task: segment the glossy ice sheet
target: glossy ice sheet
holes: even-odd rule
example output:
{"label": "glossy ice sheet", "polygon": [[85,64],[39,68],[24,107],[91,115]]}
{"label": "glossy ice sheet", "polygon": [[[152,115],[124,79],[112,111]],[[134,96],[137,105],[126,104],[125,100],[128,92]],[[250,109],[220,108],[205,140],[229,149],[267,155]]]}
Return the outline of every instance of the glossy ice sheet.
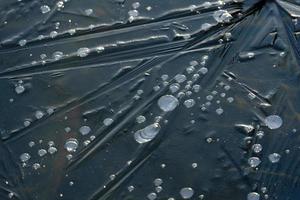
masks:
{"label": "glossy ice sheet", "polygon": [[299,114],[300,110],[299,71],[299,25],[297,19],[300,15],[300,5],[295,1],[241,1],[167,0],[137,1],[115,0],[67,0],[63,1],[45,0],[0,0],[0,107],[1,111],[0,122],[1,141],[0,146],[0,199],[41,200],[63,199],[68,200],[140,200],[144,199],[177,200],[181,199],[230,200],[296,200],[300,199],[299,180]]}

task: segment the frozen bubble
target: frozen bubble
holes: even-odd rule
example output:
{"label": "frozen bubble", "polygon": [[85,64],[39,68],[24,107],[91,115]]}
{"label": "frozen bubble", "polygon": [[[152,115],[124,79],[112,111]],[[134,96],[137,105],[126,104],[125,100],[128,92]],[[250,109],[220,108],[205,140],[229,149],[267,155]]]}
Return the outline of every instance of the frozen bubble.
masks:
{"label": "frozen bubble", "polygon": [[264,120],[264,122],[269,129],[277,129],[281,127],[283,123],[283,122],[280,116],[276,115],[271,115],[267,116]]}
{"label": "frozen bubble", "polygon": [[137,17],[139,14],[140,13],[136,10],[130,10],[129,12],[128,10],[128,15],[131,17]]}
{"label": "frozen bubble", "polygon": [[169,88],[172,93],[176,93],[180,88],[180,85],[178,83],[174,83],[170,85]]}
{"label": "frozen bubble", "polygon": [[163,182],[164,181],[160,178],[156,178],[153,183],[154,183],[155,186],[160,186]]}
{"label": "frozen bubble", "polygon": [[27,120],[25,120],[24,123],[23,123],[25,127],[28,127],[31,123],[31,121]]}
{"label": "frozen bubble", "polygon": [[86,135],[90,133],[91,129],[89,126],[83,126],[79,128],[79,132],[83,135]]}
{"label": "frozen bubble", "polygon": [[190,66],[186,68],[187,73],[190,74],[195,70],[195,67],[194,66]]}
{"label": "frozen bubble", "polygon": [[103,123],[105,126],[109,126],[114,122],[113,119],[109,118],[107,118],[103,120]]}
{"label": "frozen bubble", "polygon": [[20,159],[22,162],[26,162],[27,161],[31,158],[30,154],[26,153],[24,153],[20,155]]}
{"label": "frozen bubble", "polygon": [[189,187],[184,187],[186,188],[183,188],[180,190],[180,194],[183,199],[190,199],[194,194],[194,190],[193,189]]}
{"label": "frozen bubble", "polygon": [[21,46],[25,46],[27,44],[27,40],[23,39],[21,40],[17,43]]}
{"label": "frozen bubble", "polygon": [[164,189],[160,186],[156,186],[158,187],[155,187],[155,191],[158,193],[159,193]]}
{"label": "frozen bubble", "polygon": [[178,83],[182,83],[183,82],[187,80],[185,79],[187,79],[185,75],[181,74],[177,74],[174,78]]}
{"label": "frozen bubble", "polygon": [[53,154],[57,152],[57,148],[52,146],[51,145],[48,149],[48,152],[51,154]]}
{"label": "frozen bubble", "polygon": [[129,192],[132,192],[134,190],[134,186],[130,185],[132,186],[128,186],[128,188],[127,188]]}
{"label": "frozen bubble", "polygon": [[50,7],[47,5],[42,5],[40,8],[41,12],[44,14],[50,12]]}
{"label": "frozen bubble", "polygon": [[260,144],[253,144],[252,148],[255,153],[258,153],[262,151],[262,145]]}
{"label": "frozen bubble", "polygon": [[208,71],[209,70],[205,67],[203,67],[199,69],[199,72],[203,74],[206,74]]}
{"label": "frozen bubble", "polygon": [[85,14],[89,16],[93,14],[93,9],[87,9],[83,12],[85,12]]}
{"label": "frozen bubble", "polygon": [[55,38],[58,34],[58,32],[56,31],[51,31],[50,33],[50,37],[53,38]]}
{"label": "frozen bubble", "polygon": [[38,110],[38,111],[35,112],[35,116],[37,119],[41,119],[44,115],[44,113],[43,112]]}
{"label": "frozen bubble", "polygon": [[228,11],[224,10],[218,10],[214,12],[213,16],[216,21],[220,23],[230,22],[230,21],[232,18],[232,16]]}
{"label": "frozen bubble", "polygon": [[260,200],[260,195],[259,194],[255,192],[252,192],[247,195],[247,200]]}
{"label": "frozen bubble", "polygon": [[196,163],[192,163],[192,168],[197,168],[198,164]]}
{"label": "frozen bubble", "polygon": [[105,50],[106,49],[102,46],[100,46],[96,47],[97,54],[98,53],[99,53]]}
{"label": "frozen bubble", "polygon": [[153,192],[151,194],[150,192],[147,196],[148,199],[151,200],[155,200],[157,198],[157,194]]}
{"label": "frozen bubble", "polygon": [[63,57],[63,53],[59,51],[57,51],[53,53],[53,57],[55,60],[59,60],[60,59]]}
{"label": "frozen bubble", "polygon": [[20,94],[24,92],[25,91],[25,87],[22,85],[17,85],[15,88],[15,92],[18,94]]}
{"label": "frozen bubble", "polygon": [[271,163],[276,163],[280,161],[281,155],[277,153],[273,153],[268,156],[268,157]]}
{"label": "frozen bubble", "polygon": [[78,143],[77,139],[73,138],[69,138],[66,142],[64,146],[65,149],[69,152],[74,152],[76,151],[78,147]]}
{"label": "frozen bubble", "polygon": [[47,154],[47,151],[45,149],[42,149],[38,150],[38,155],[42,157],[43,156]]}
{"label": "frozen bubble", "polygon": [[32,147],[36,144],[35,143],[34,141],[30,141],[28,144],[29,147]]}
{"label": "frozen bubble", "polygon": [[146,121],[146,118],[143,116],[141,115],[137,117],[136,120],[137,123],[142,123]]}
{"label": "frozen bubble", "polygon": [[160,108],[162,110],[166,112],[172,111],[173,110],[178,106],[179,102],[177,98],[171,95],[165,95],[161,97],[160,97],[158,101],[158,105]]}
{"label": "frozen bubble", "polygon": [[225,111],[221,108],[217,108],[216,111],[217,114],[220,115]]}
{"label": "frozen bubble", "polygon": [[151,141],[157,135],[160,130],[160,125],[157,123],[155,123],[148,126],[143,129],[136,131],[134,135],[135,140],[139,143],[145,143]]}
{"label": "frozen bubble", "polygon": [[134,2],[133,4],[132,2],[132,6],[135,10],[136,9],[140,7],[140,2]]}
{"label": "frozen bubble", "polygon": [[253,168],[258,166],[261,162],[261,160],[257,157],[251,157],[248,159],[248,163],[252,168],[253,166]]}
{"label": "frozen bubble", "polygon": [[42,166],[38,163],[34,163],[32,166],[34,170],[36,170],[40,168]]}
{"label": "frozen bubble", "polygon": [[234,101],[234,98],[232,97],[228,97],[227,100],[230,104],[231,103]]}
{"label": "frozen bubble", "polygon": [[184,101],[184,105],[188,108],[190,108],[194,106],[195,104],[195,103],[194,99],[188,99]]}
{"label": "frozen bubble", "polygon": [[79,48],[77,51],[77,56],[81,57],[85,57],[88,56],[89,52],[90,54],[90,49],[86,47],[81,47],[83,48]]}

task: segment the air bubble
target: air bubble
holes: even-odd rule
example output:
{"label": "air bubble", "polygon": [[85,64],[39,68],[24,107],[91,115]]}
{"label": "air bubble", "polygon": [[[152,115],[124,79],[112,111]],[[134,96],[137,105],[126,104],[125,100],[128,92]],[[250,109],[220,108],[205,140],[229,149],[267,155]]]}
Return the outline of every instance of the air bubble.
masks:
{"label": "air bubble", "polygon": [[83,135],[86,135],[90,133],[91,129],[89,126],[83,126],[79,128],[79,132]]}
{"label": "air bubble", "polygon": [[69,138],[66,142],[64,146],[65,149],[69,152],[74,152],[76,151],[78,147],[78,143],[77,139],[73,138]]}
{"label": "air bubble", "polygon": [[155,138],[155,136],[159,133],[160,129],[160,125],[157,123],[155,123],[148,126],[143,129],[136,131],[134,135],[135,140],[139,143],[145,143],[150,141]]}
{"label": "air bubble", "polygon": [[193,189],[189,187],[184,187],[186,188],[183,188],[180,190],[180,194],[183,199],[190,199],[194,194],[194,190]]}
{"label": "air bubble", "polygon": [[248,159],[248,163],[252,168],[253,166],[253,168],[258,166],[261,162],[261,160],[257,157],[251,157]]}
{"label": "air bubble", "polygon": [[42,5],[40,8],[41,12],[44,14],[50,12],[50,7],[47,5]]}
{"label": "air bubble", "polygon": [[162,110],[166,112],[172,111],[173,110],[178,106],[179,102],[177,98],[171,95],[165,95],[161,97],[160,97],[158,101],[158,105],[160,108]]}
{"label": "air bubble", "polygon": [[277,153],[273,153],[268,156],[268,157],[271,163],[276,163],[280,161],[281,155]]}
{"label": "air bubble", "polygon": [[281,127],[283,123],[283,122],[280,116],[276,115],[269,115],[271,116],[267,116],[264,120],[264,122],[269,129],[277,129]]}

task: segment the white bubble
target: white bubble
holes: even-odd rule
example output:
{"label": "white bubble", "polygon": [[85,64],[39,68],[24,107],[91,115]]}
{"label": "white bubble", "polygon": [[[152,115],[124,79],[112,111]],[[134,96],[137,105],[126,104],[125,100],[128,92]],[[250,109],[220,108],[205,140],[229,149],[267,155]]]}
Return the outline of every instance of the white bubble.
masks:
{"label": "white bubble", "polygon": [[157,194],[153,192],[151,194],[150,192],[147,196],[147,197],[149,200],[153,200],[157,198]]}
{"label": "white bubble", "polygon": [[141,115],[137,117],[136,120],[137,123],[142,123],[146,121],[146,118],[143,116]]}
{"label": "white bubble", "polygon": [[25,91],[25,87],[22,85],[17,85],[15,88],[15,92],[18,94],[20,94],[24,92]]}
{"label": "white bubble", "polygon": [[143,129],[136,131],[134,135],[135,140],[139,143],[145,143],[150,141],[155,138],[155,136],[159,133],[160,129],[160,125],[157,123],[155,123],[148,126]]}
{"label": "white bubble", "polygon": [[38,150],[38,155],[42,157],[43,156],[47,154],[47,151],[45,149],[42,149]]}
{"label": "white bubble", "polygon": [[283,122],[280,116],[276,115],[269,115],[271,116],[267,116],[264,120],[265,125],[266,124],[269,129],[277,129],[281,127],[283,123]]}
{"label": "white bubble", "polygon": [[230,21],[232,18],[232,16],[228,11],[224,10],[218,10],[214,12],[213,16],[216,21],[220,23],[230,22]]}
{"label": "white bubble", "polygon": [[79,132],[83,135],[86,135],[90,133],[91,129],[89,126],[83,126],[79,128]]}
{"label": "white bubble", "polygon": [[103,120],[103,124],[106,126],[110,126],[114,121],[114,120],[110,118],[107,118]]}
{"label": "white bubble", "polygon": [[174,78],[178,83],[182,83],[183,82],[187,80],[185,79],[187,79],[185,75],[181,74],[177,74]]}
{"label": "white bubble", "polygon": [[57,51],[53,53],[53,57],[55,60],[59,60],[60,59],[63,57],[63,53],[59,51]]}
{"label": "white bubble", "polygon": [[81,47],[83,48],[79,48],[77,51],[77,56],[81,57],[85,57],[88,56],[89,52],[90,54],[90,49],[86,47]]}
{"label": "white bubble", "polygon": [[258,153],[262,151],[262,145],[260,144],[253,144],[252,148],[255,153]]}
{"label": "white bubble", "polygon": [[37,119],[41,119],[44,115],[44,113],[43,112],[38,110],[38,111],[35,112],[35,116]]}
{"label": "white bubble", "polygon": [[180,85],[178,83],[174,83],[170,85],[169,88],[172,93],[173,93],[177,92],[180,88]]}
{"label": "white bubble", "polygon": [[20,46],[25,46],[27,44],[27,40],[25,39],[20,40],[18,43]]}
{"label": "white bubble", "polygon": [[153,183],[154,183],[155,186],[160,186],[163,182],[164,181],[160,178],[156,178]]}
{"label": "white bubble", "polygon": [[277,153],[273,153],[268,156],[268,157],[271,163],[276,163],[280,161],[281,155]]}
{"label": "white bubble", "polygon": [[36,170],[40,168],[41,167],[39,163],[34,163],[32,166],[34,170]]}
{"label": "white bubble", "polygon": [[83,12],[85,12],[85,14],[89,16],[93,14],[93,9],[87,9]]}
{"label": "white bubble", "polygon": [[24,153],[20,155],[20,159],[23,163],[24,162],[28,161],[31,157],[29,153]]}
{"label": "white bubble", "polygon": [[158,105],[160,108],[162,110],[166,112],[172,111],[173,110],[178,106],[179,102],[177,98],[171,95],[165,95],[161,97],[160,97],[158,101]]}
{"label": "white bubble", "polygon": [[180,190],[180,194],[183,199],[190,199],[194,194],[194,190],[193,189],[189,187],[184,187],[186,188],[183,188]]}
{"label": "white bubble", "polygon": [[188,99],[184,101],[184,105],[188,108],[190,108],[194,106],[195,104],[195,103],[194,99]]}
{"label": "white bubble", "polygon": [[257,157],[251,157],[248,159],[248,163],[252,168],[253,166],[253,168],[258,166],[261,162],[261,160]]}
{"label": "white bubble", "polygon": [[76,151],[78,147],[78,143],[77,139],[73,138],[69,138],[66,142],[64,146],[65,149],[69,152],[74,152]]}
{"label": "white bubble", "polygon": [[48,152],[51,154],[53,154],[57,152],[57,148],[52,146],[51,145],[48,149]]}
{"label": "white bubble", "polygon": [[50,7],[47,5],[42,5],[40,8],[41,12],[44,14],[50,12]]}
{"label": "white bubble", "polygon": [[260,195],[259,194],[255,192],[252,192],[247,195],[247,200],[259,200],[260,199]]}

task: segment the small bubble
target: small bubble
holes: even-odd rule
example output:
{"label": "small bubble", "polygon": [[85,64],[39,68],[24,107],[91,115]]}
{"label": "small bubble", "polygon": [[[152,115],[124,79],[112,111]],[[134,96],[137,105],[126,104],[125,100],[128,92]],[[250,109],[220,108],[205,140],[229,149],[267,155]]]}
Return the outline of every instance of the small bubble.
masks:
{"label": "small bubble", "polygon": [[145,122],[146,120],[147,119],[143,116],[141,115],[136,118],[136,122],[140,124],[141,123]]}
{"label": "small bubble", "polygon": [[85,12],[85,14],[89,16],[93,14],[93,9],[87,9],[83,12]]}
{"label": "small bubble", "polygon": [[41,119],[44,115],[44,113],[43,112],[38,110],[38,111],[35,112],[35,116],[37,119]]}
{"label": "small bubble", "polygon": [[42,5],[40,8],[41,12],[44,14],[50,12],[50,7],[47,5]]}
{"label": "small bubble", "polygon": [[162,110],[166,112],[172,111],[173,110],[178,106],[179,102],[177,98],[171,95],[165,95],[161,97],[160,97],[158,101],[158,105],[160,108]]}
{"label": "small bubble", "polygon": [[184,101],[184,105],[188,108],[190,108],[194,106],[195,105],[195,101],[193,99],[189,99]]}
{"label": "small bubble", "polygon": [[148,126],[143,129],[136,131],[134,135],[135,140],[139,143],[145,143],[151,141],[157,135],[160,130],[160,125],[157,123],[155,123]]}
{"label": "small bubble", "polygon": [[213,16],[215,20],[219,23],[223,23],[227,22],[225,23],[231,22],[229,21],[233,18],[232,16],[228,11],[224,10],[218,10],[214,12]]}
{"label": "small bubble", "polygon": [[26,153],[24,153],[20,155],[20,159],[22,162],[26,162],[27,161],[31,158],[30,154]]}
{"label": "small bubble", "polygon": [[258,153],[262,151],[262,145],[260,144],[254,144],[252,147],[253,151],[256,153]]}
{"label": "small bubble", "polygon": [[177,81],[179,83],[184,83],[182,82],[186,81],[186,79],[187,79],[185,75],[181,74],[177,74],[174,78],[176,82]]}
{"label": "small bubble", "polygon": [[34,170],[36,170],[40,168],[42,166],[38,163],[34,163],[32,166]]}
{"label": "small bubble", "polygon": [[65,149],[69,152],[74,152],[76,151],[78,147],[78,143],[77,139],[73,138],[69,138],[66,142],[64,146]]}
{"label": "small bubble", "polygon": [[273,153],[268,156],[268,157],[271,163],[276,163],[280,161],[281,155],[277,153]]}
{"label": "small bubble", "polygon": [[24,92],[25,91],[25,87],[22,85],[17,85],[15,88],[15,92],[18,94],[20,94]]}
{"label": "small bubble", "polygon": [[248,160],[248,164],[253,168],[258,166],[261,162],[261,160],[257,157],[250,157]]}
{"label": "small bubble", "polygon": [[164,181],[160,178],[156,178],[153,183],[154,183],[155,186],[160,186],[163,182]]}
{"label": "small bubble", "polygon": [[276,115],[269,115],[271,116],[267,116],[264,120],[265,125],[266,124],[269,129],[277,129],[281,127],[283,123],[283,122],[280,116]]}
{"label": "small bubble", "polygon": [[79,132],[83,135],[86,135],[90,133],[91,129],[89,126],[83,126],[79,128]]}
{"label": "small bubble", "polygon": [[103,124],[106,126],[110,126],[114,121],[114,120],[110,118],[107,118],[103,120]]}
{"label": "small bubble", "polygon": [[38,155],[42,157],[43,156],[47,154],[47,151],[45,149],[42,149],[38,150]]}
{"label": "small bubble", "polygon": [[147,196],[147,197],[149,200],[153,200],[157,198],[157,194],[153,192],[151,194],[150,192]]}
{"label": "small bubble", "polygon": [[252,192],[247,195],[247,200],[260,200],[260,195],[259,194],[255,192]]}
{"label": "small bubble", "polygon": [[194,190],[193,189],[189,187],[184,187],[186,188],[183,188],[180,190],[180,194],[183,199],[190,199],[194,194]]}
{"label": "small bubble", "polygon": [[57,152],[57,148],[52,146],[48,148],[48,152],[51,154],[55,154],[53,153]]}
{"label": "small bubble", "polygon": [[83,48],[79,48],[77,51],[77,56],[81,57],[85,57],[88,56],[89,52],[90,54],[90,49],[86,47],[81,47]]}
{"label": "small bubble", "polygon": [[131,192],[135,189],[134,186],[128,186],[128,188],[127,188],[129,192]]}
{"label": "small bubble", "polygon": [[17,43],[21,46],[25,46],[27,44],[27,40],[23,39],[21,40]]}

